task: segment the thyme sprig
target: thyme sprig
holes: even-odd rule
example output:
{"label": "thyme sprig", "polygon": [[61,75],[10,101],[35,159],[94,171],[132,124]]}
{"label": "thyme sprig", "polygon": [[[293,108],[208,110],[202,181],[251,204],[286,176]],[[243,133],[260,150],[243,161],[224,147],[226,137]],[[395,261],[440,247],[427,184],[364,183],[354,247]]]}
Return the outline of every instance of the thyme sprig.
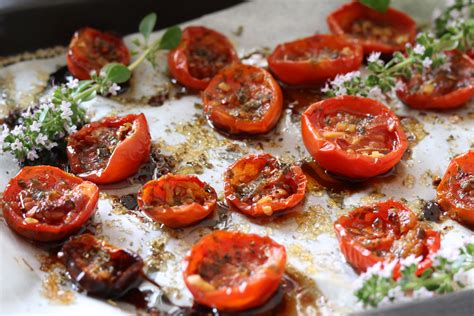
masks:
{"label": "thyme sprig", "polygon": [[134,69],[145,60],[149,60],[154,65],[154,56],[158,50],[165,50],[174,48],[181,40],[181,31],[179,27],[175,26],[168,28],[163,35],[153,43],[149,43],[150,35],[155,28],[156,20],[156,13],[150,13],[140,23],[139,30],[144,40],[143,51],[135,61],[128,66],[117,63],[110,63],[104,66],[99,73],[91,73],[91,80],[82,80],[72,79],[67,83],[56,87],[49,98],[43,101],[39,106],[31,107],[22,113],[18,122],[12,129],[3,124],[0,136],[0,153],[5,152],[11,154],[20,162],[26,160],[33,161],[39,158],[40,153],[58,146],[58,143],[64,143],[64,138],[75,131],[85,123],[86,118],[85,111],[81,104],[91,100],[99,94],[105,96],[110,94],[115,95],[120,88],[118,84],[123,83],[129,80]]}

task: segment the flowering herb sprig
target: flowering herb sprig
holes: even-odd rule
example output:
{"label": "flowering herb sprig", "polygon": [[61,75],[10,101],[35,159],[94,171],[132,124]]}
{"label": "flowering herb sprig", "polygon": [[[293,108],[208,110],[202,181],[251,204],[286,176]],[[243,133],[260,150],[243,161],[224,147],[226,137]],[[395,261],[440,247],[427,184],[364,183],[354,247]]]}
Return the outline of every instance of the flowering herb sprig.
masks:
{"label": "flowering herb sprig", "polygon": [[167,29],[161,38],[148,45],[150,35],[156,25],[156,13],[151,13],[142,20],[139,29],[145,41],[144,52],[129,66],[117,63],[110,63],[104,66],[99,73],[92,72],[90,80],[82,80],[72,79],[67,83],[55,88],[50,97],[38,106],[31,107],[22,113],[17,125],[12,130],[3,124],[0,134],[0,153],[5,152],[10,153],[20,162],[27,160],[32,161],[38,159],[41,152],[50,150],[60,143],[64,143],[64,138],[75,131],[85,123],[85,110],[81,107],[82,103],[92,100],[98,95],[116,95],[120,88],[118,84],[123,83],[129,80],[134,69],[145,60],[154,60],[154,54],[161,49],[171,49],[179,44],[181,37],[181,30],[176,26]]}
{"label": "flowering herb sprig", "polygon": [[[396,302],[406,301],[415,298],[431,297],[437,294],[448,293],[469,286],[474,286],[474,279],[469,279],[469,271],[474,269],[474,241],[470,241],[461,247],[452,251],[443,251],[434,256],[433,265],[420,275],[416,275],[417,265],[422,259],[412,256],[399,261],[395,260],[388,263],[379,263],[372,267],[365,273],[361,275],[357,281],[358,285],[354,294],[364,307],[375,307]],[[399,262],[401,266],[400,270],[401,274],[400,278],[395,280],[392,273]]]}

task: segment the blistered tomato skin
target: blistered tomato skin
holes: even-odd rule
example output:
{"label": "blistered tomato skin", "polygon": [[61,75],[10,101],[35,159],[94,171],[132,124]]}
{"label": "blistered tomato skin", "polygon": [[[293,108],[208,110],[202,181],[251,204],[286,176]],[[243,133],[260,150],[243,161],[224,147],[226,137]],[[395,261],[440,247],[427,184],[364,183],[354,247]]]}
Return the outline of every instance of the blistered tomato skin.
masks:
{"label": "blistered tomato skin", "polygon": [[262,237],[258,235],[227,231],[216,231],[204,237],[194,245],[184,259],[184,267],[183,276],[186,285],[197,303],[216,309],[221,312],[238,312],[262,305],[276,292],[281,282],[286,262],[286,253],[285,248],[268,237]]}
{"label": "blistered tomato skin", "polygon": [[88,295],[106,298],[117,298],[123,295],[132,288],[137,286],[141,281],[141,275],[144,265],[143,261],[139,255],[133,252],[113,246],[103,241],[96,239],[92,234],[83,234],[72,238],[64,244],[61,251],[58,255],[59,259],[63,262],[70,277],[74,283],[82,289],[86,291]]}
{"label": "blistered tomato skin", "polygon": [[81,80],[88,80],[92,71],[99,73],[102,67],[109,63],[114,62],[121,63],[128,66],[130,59],[130,54],[122,39],[110,33],[104,32],[88,27],[79,30],[75,33],[69,45],[69,49],[67,55],[67,63],[68,69],[73,76]]}
{"label": "blistered tomato skin", "polygon": [[449,165],[443,177],[441,182],[437,188],[437,202],[452,218],[462,223],[469,225],[474,226],[474,150],[471,149],[465,153],[454,158]]}
{"label": "blistered tomato skin", "polygon": [[188,175],[179,175],[167,174],[156,180],[151,180],[144,185],[139,192],[137,199],[140,209],[155,221],[174,228],[188,226],[201,220],[208,216],[215,210],[217,203],[217,195],[214,189],[206,183],[199,180],[196,176]]}
{"label": "blistered tomato skin", "polygon": [[98,184],[113,183],[123,180],[137,172],[141,165],[149,160],[151,144],[151,137],[149,131],[147,120],[143,114],[136,115],[131,114],[123,117],[107,117],[97,122],[94,122],[86,125],[77,132],[69,136],[68,140],[67,153],[71,171],[80,177]]}
{"label": "blistered tomato skin", "polygon": [[240,64],[236,64],[224,69],[215,76],[204,91],[202,95],[204,106],[204,113],[214,127],[231,134],[263,134],[269,132],[278,122],[281,116],[283,108],[283,95],[280,87],[270,73],[263,69],[255,66]]}
{"label": "blistered tomato skin", "polygon": [[58,241],[78,232],[94,213],[98,202],[99,190],[95,184],[81,179],[58,168],[49,166],[36,166],[32,167],[24,167],[15,177],[11,179],[4,192],[1,204],[3,215],[9,227],[18,234],[31,240],[45,242]]}
{"label": "blistered tomato skin", "polygon": [[169,70],[173,77],[180,83],[189,88],[201,90],[205,89],[208,85],[210,81],[221,69],[234,63],[239,63],[240,61],[233,46],[225,36],[211,29],[199,26],[191,26],[184,29],[181,41],[178,47],[171,51],[168,56],[168,64]]}
{"label": "blistered tomato skin", "polygon": [[[377,263],[413,255],[417,257],[424,257],[418,265],[417,274],[420,274],[432,265],[432,257],[440,247],[440,233],[421,226],[418,222],[416,215],[400,202],[389,200],[372,205],[360,207],[341,217],[335,222],[334,226],[341,250],[346,259],[358,273],[364,272],[370,267]],[[394,273],[395,278],[399,278],[399,266]]]}
{"label": "blistered tomato skin", "polygon": [[401,79],[404,84],[402,89],[397,90],[397,95],[404,103],[413,108],[424,110],[448,110],[461,107],[474,97],[474,61],[469,56],[457,51],[450,51],[445,53],[448,59],[446,63],[450,65],[449,69],[439,68],[425,75],[416,74],[409,79],[411,80]]}
{"label": "blistered tomato skin", "polygon": [[276,213],[283,211],[288,210],[297,205],[304,199],[307,181],[306,177],[299,166],[280,163],[276,158],[269,154],[258,154],[245,156],[237,161],[227,169],[224,175],[224,190],[227,203],[241,212],[247,215],[254,217],[270,216]]}
{"label": "blistered tomato skin", "polygon": [[363,60],[363,50],[360,44],[341,35],[327,35],[319,34],[313,36],[278,45],[268,59],[269,66],[272,73],[280,80],[289,85],[309,85],[320,84],[329,79],[333,79],[337,74],[344,74],[359,69]]}
{"label": "blistered tomato skin", "polygon": [[399,162],[408,146],[408,142],[398,119],[392,111],[381,103],[372,99],[354,96],[342,96],[324,100],[313,104],[302,114],[302,136],[306,148],[317,163],[326,169],[336,174],[355,179],[363,179],[373,177],[387,172]]}
{"label": "blistered tomato skin", "polygon": [[404,51],[406,43],[413,43],[416,35],[416,23],[412,18],[400,11],[390,8],[384,13],[378,12],[356,1],[341,6],[327,17],[327,23],[329,28],[333,34],[344,35],[350,36],[360,42],[366,55],[372,52],[380,52],[384,54],[391,54],[397,51]]}

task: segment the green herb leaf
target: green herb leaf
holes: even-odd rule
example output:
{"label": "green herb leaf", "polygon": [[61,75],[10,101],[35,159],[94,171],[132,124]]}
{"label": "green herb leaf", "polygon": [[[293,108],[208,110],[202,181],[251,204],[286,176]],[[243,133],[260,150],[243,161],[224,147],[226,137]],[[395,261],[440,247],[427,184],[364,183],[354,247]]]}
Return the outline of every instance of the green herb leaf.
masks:
{"label": "green herb leaf", "polygon": [[148,42],[149,38],[150,35],[155,27],[156,23],[157,17],[156,13],[150,13],[141,20],[139,27],[139,32],[141,33],[145,40],[145,42]]}
{"label": "green herb leaf", "polygon": [[181,40],[182,33],[181,29],[177,26],[174,26],[167,29],[160,40],[159,49],[172,49],[178,46]]}
{"label": "green herb leaf", "polygon": [[131,78],[132,71],[122,64],[118,63],[112,63],[105,65],[101,70],[101,76],[102,76],[107,80],[116,83],[122,83],[127,81]]}
{"label": "green herb leaf", "polygon": [[382,13],[386,12],[389,7],[390,4],[390,0],[359,0],[360,2],[361,3],[370,8]]}

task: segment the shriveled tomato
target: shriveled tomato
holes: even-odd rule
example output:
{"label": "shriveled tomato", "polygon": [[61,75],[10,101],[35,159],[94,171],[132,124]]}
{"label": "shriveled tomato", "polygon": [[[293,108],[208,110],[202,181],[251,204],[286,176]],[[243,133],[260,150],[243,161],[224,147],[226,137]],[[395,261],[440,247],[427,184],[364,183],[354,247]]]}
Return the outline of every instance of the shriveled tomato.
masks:
{"label": "shriveled tomato", "polygon": [[185,283],[196,301],[203,305],[223,311],[240,311],[261,305],[267,301],[275,292],[278,288],[284,272],[286,261],[286,255],[285,248],[268,237],[262,237],[258,235],[227,231],[216,231],[204,237],[192,247],[184,260],[184,270],[183,275]]}
{"label": "shriveled tomato", "polygon": [[99,184],[116,182],[124,179],[136,173],[141,165],[145,162],[149,160],[150,153],[151,141],[147,120],[143,114],[136,115],[131,114],[123,117],[107,117],[99,121],[88,124],[77,132],[69,136],[67,150],[68,159],[72,172],[84,179],[92,181]]}
{"label": "shriveled tomato", "polygon": [[307,181],[306,177],[299,166],[287,164],[281,162],[270,154],[260,154],[258,155],[249,155],[242,158],[237,161],[227,169],[224,176],[225,188],[225,196],[229,205],[235,207],[240,211],[248,215],[256,217],[261,216],[271,216],[273,213],[289,209],[300,203],[304,198]]}
{"label": "shriveled tomato", "polygon": [[109,63],[114,62],[121,63],[128,66],[130,60],[130,55],[128,49],[121,38],[109,33],[100,31],[90,27],[86,27],[79,30],[75,33],[69,45],[67,56],[67,64],[69,72],[78,79],[83,80],[90,79],[90,73],[93,71],[99,72],[102,67]]}
{"label": "shriveled tomato", "polygon": [[278,84],[266,70],[254,66],[241,64],[236,64],[223,70],[213,78],[206,89],[203,93],[204,111],[206,115],[215,127],[222,129],[232,134],[246,133],[247,134],[261,134],[270,131],[277,123],[281,115],[283,107],[283,98],[281,89]]}
{"label": "shriveled tomato", "polygon": [[184,29],[181,41],[178,47],[171,51],[168,56],[168,62],[169,70],[176,80],[187,87],[202,90],[206,88],[213,77],[223,68],[233,63],[239,63],[240,61],[233,46],[225,36],[211,29],[199,26],[191,26]]}
{"label": "shriveled tomato", "polygon": [[25,167],[13,178],[9,182],[3,194],[1,205],[4,217],[10,228],[19,234],[31,240],[45,242],[61,240],[79,231],[89,218],[94,214],[98,200],[99,190],[95,184],[81,179],[58,168],[49,166],[34,166],[32,167]]}
{"label": "shriveled tomato", "polygon": [[178,175],[168,174],[161,177],[157,180],[151,180],[144,185],[139,192],[137,200],[140,209],[154,220],[167,226],[172,227],[181,227],[190,225],[205,218],[215,210],[217,201],[217,195],[214,189],[206,183],[199,180],[196,176],[188,175]]}
{"label": "shriveled tomato", "polygon": [[443,177],[441,182],[437,188],[437,202],[452,218],[459,221],[470,225],[474,225],[474,150],[470,149],[465,153],[454,158],[449,165]]}
{"label": "shriveled tomato", "polygon": [[431,266],[432,255],[440,248],[440,234],[419,224],[416,215],[400,202],[390,200],[372,205],[358,208],[345,215],[341,216],[334,224],[341,251],[349,263],[359,272],[364,272],[370,267],[379,262],[412,256],[423,258],[418,267],[418,274]]}
{"label": "shriveled tomato", "polygon": [[63,245],[62,249],[58,254],[59,259],[62,260],[70,277],[75,284],[84,290],[90,295],[108,298],[115,298],[121,296],[141,282],[141,275],[144,264],[142,259],[138,254],[124,249],[118,248],[102,240],[98,240],[92,234],[85,234],[73,237]]}
{"label": "shriveled tomato", "polygon": [[462,106],[474,97],[474,60],[458,51],[451,51],[446,53],[447,59],[443,66],[432,71],[414,74],[409,79],[401,78],[404,85],[402,89],[397,91],[397,95],[403,102],[411,107],[419,109],[427,109],[446,110],[456,108]]}
{"label": "shriveled tomato", "polygon": [[399,162],[408,145],[406,137],[395,114],[388,108],[381,103],[373,99],[354,96],[342,96],[324,100],[313,104],[302,114],[302,133],[305,146],[317,163],[331,172],[352,178],[368,178],[387,172]]}
{"label": "shriveled tomato", "polygon": [[308,85],[321,83],[328,79],[332,79],[338,74],[342,74],[360,69],[363,59],[363,50],[361,45],[357,42],[340,35],[324,35],[320,34],[290,42],[278,45],[268,59],[268,63],[271,70],[277,78],[286,83],[292,85]]}
{"label": "shriveled tomato", "polygon": [[397,51],[404,51],[406,43],[413,43],[416,35],[416,23],[412,18],[400,11],[390,8],[384,13],[376,11],[356,1],[355,1],[342,6],[328,16],[327,21],[330,31],[335,34],[345,34],[356,39],[363,45],[365,55],[374,52],[381,52],[385,54],[390,54]]}

